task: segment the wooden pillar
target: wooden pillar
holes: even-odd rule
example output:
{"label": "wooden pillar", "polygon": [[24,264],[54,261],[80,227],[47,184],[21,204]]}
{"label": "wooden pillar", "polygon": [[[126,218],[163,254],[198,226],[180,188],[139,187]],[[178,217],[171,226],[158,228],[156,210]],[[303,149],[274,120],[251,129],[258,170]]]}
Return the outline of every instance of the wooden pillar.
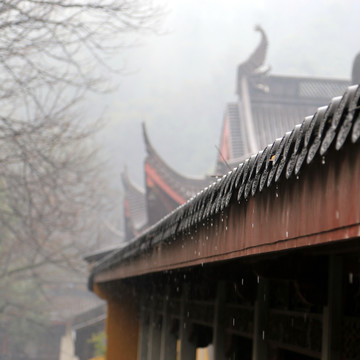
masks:
{"label": "wooden pillar", "polygon": [[140,320],[140,330],[139,339],[138,356],[138,360],[147,360],[148,335],[149,331],[149,314],[145,302],[146,304],[146,300],[144,297],[142,301]]}
{"label": "wooden pillar", "polygon": [[226,360],[225,351],[225,316],[224,316],[226,292],[226,285],[224,281],[219,281],[217,285],[217,294],[214,306],[214,311],[213,334],[213,349],[214,359],[219,360]]}
{"label": "wooden pillar", "polygon": [[176,345],[177,341],[176,336],[170,333],[171,327],[171,317],[169,308],[170,296],[170,291],[169,287],[167,287],[165,296],[163,300],[162,321],[161,339],[160,360],[176,360]]}
{"label": "wooden pillar", "polygon": [[117,296],[115,297],[105,291],[97,284],[94,285],[94,292],[107,301],[107,319],[106,324],[107,346],[106,360],[137,360],[138,352],[139,327],[137,299],[130,287],[121,283],[117,285]]}
{"label": "wooden pillar", "polygon": [[343,314],[342,309],[343,287],[342,281],[343,277],[343,268],[342,257],[340,256],[331,255],[329,258],[328,285],[328,303],[326,307],[324,307],[323,318],[322,354],[321,359],[324,360],[341,360],[341,322]]}
{"label": "wooden pillar", "polygon": [[187,315],[187,303],[189,299],[189,288],[188,284],[184,284],[183,287],[182,292],[180,320],[180,327],[179,331],[180,335],[180,360],[196,360],[196,348],[194,344],[190,343],[189,338],[189,334],[190,328],[189,319]]}
{"label": "wooden pillar", "polygon": [[268,311],[269,285],[269,280],[258,276],[257,280],[258,284],[257,291],[257,298],[255,302],[254,309],[254,328],[253,341],[252,360],[263,360],[267,359],[266,327]]}
{"label": "wooden pillar", "polygon": [[160,356],[161,329],[161,321],[158,320],[160,315],[157,310],[157,295],[154,290],[151,306],[150,314],[148,342],[148,349],[147,360],[158,360]]}

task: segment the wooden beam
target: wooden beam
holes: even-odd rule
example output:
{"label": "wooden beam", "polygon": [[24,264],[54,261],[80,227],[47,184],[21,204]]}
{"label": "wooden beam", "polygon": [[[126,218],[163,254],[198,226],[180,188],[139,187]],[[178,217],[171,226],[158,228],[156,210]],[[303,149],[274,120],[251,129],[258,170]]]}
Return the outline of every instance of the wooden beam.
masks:
{"label": "wooden beam", "polygon": [[331,255],[329,258],[328,291],[328,305],[324,307],[323,320],[322,358],[322,360],[341,360],[341,323],[342,315],[343,287],[343,261],[341,256]]}
{"label": "wooden beam", "polygon": [[254,328],[253,343],[252,360],[260,360],[267,359],[267,352],[266,329],[266,325],[268,312],[269,288],[269,281],[262,277],[258,277],[257,280],[258,284],[257,293],[257,298],[255,302],[254,311]]}
{"label": "wooden beam", "polygon": [[196,360],[196,346],[189,341],[190,324],[189,319],[187,315],[187,304],[189,297],[189,288],[188,284],[184,284],[182,291],[181,307],[180,320],[180,327],[179,331],[180,335],[180,360]]}

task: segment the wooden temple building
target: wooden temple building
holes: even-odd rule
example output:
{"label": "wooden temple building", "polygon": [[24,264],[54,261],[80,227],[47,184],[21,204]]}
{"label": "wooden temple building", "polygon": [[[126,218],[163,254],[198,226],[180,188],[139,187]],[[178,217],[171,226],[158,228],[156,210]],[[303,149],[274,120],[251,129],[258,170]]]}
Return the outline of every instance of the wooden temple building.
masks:
{"label": "wooden temple building", "polygon": [[201,180],[188,179],[175,172],[155,151],[145,131],[144,136],[148,155],[145,164],[146,189],[142,192],[125,176],[125,212],[128,240],[127,244],[97,258],[89,277],[89,288],[107,301],[107,360],[200,360],[199,349],[208,348],[208,358],[219,360],[299,359],[344,360],[360,360],[360,87],[347,81],[270,75],[263,67],[267,45],[266,34],[260,29],[261,41],[254,53],[238,67],[237,86],[238,102],[226,105],[220,145],[221,154],[216,163],[216,173],[226,173],[218,179],[207,177]]}

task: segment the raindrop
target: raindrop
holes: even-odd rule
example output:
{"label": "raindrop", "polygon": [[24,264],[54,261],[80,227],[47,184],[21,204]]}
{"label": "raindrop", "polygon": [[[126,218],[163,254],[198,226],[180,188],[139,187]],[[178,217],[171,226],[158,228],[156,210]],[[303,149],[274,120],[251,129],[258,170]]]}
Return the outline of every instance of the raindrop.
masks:
{"label": "raindrop", "polygon": [[183,326],[184,328],[185,330],[186,328],[186,324],[185,322]]}
{"label": "raindrop", "polygon": [[325,157],[323,155],[321,162],[324,166],[325,163]]}
{"label": "raindrop", "polygon": [[252,223],[252,228],[254,228],[254,223]]}
{"label": "raindrop", "polygon": [[197,253],[196,249],[194,252],[195,256]]}
{"label": "raindrop", "polygon": [[179,287],[178,288],[177,286],[176,291],[179,292]]}
{"label": "raindrop", "polygon": [[189,310],[187,313],[187,317],[189,318],[190,314],[189,315]]}
{"label": "raindrop", "polygon": [[208,236],[206,236],[206,240],[208,240]]}
{"label": "raindrop", "polygon": [[202,268],[204,265],[203,261],[201,264]]}
{"label": "raindrop", "polygon": [[184,274],[184,279],[186,279],[186,274]]}
{"label": "raindrop", "polygon": [[216,247],[215,245],[215,251],[219,250],[218,249],[217,245]]}
{"label": "raindrop", "polygon": [[234,328],[235,324],[235,318],[233,318],[232,321],[232,325]]}
{"label": "raindrop", "polygon": [[286,233],[286,238],[288,238],[288,234],[289,235],[287,230]]}
{"label": "raindrop", "polygon": [[228,230],[228,226],[226,226],[225,228],[226,232]]}
{"label": "raindrop", "polygon": [[184,244],[182,244],[182,248],[184,248]]}
{"label": "raindrop", "polygon": [[244,278],[242,278],[241,281],[241,285],[244,285]]}
{"label": "raindrop", "polygon": [[336,214],[336,219],[339,219],[339,211],[337,209]]}
{"label": "raindrop", "polygon": [[299,175],[296,175],[296,179],[299,180]]}
{"label": "raindrop", "polygon": [[260,277],[258,276],[257,276],[257,281],[258,285],[260,281]]}
{"label": "raindrop", "polygon": [[350,272],[349,275],[349,283],[352,284],[353,284],[353,273]]}
{"label": "raindrop", "polygon": [[278,196],[278,192],[276,192],[276,198],[278,198],[279,194]]}
{"label": "raindrop", "polygon": [[198,256],[200,256],[200,250],[198,253]]}
{"label": "raindrop", "polygon": [[263,329],[262,334],[262,339],[265,340],[265,332]]}

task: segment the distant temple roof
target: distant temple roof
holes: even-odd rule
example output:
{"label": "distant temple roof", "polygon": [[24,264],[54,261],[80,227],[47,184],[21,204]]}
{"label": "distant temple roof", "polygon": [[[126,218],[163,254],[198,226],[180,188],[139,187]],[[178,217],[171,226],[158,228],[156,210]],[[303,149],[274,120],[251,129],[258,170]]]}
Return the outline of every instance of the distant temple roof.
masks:
{"label": "distant temple roof", "polygon": [[320,104],[326,105],[331,98],[344,92],[350,84],[349,80],[327,79],[304,77],[269,75],[269,69],[264,70],[264,64],[268,42],[265,33],[261,28],[257,26],[256,30],[261,32],[262,38],[260,44],[247,60],[238,66],[237,81],[237,87],[238,101],[227,105],[224,118],[224,122],[220,145],[220,152],[216,167],[216,174],[227,172],[227,163],[233,167],[250,155],[264,148],[274,139],[279,137],[284,133],[292,129],[294,125],[301,122],[304,116],[314,113]]}
{"label": "distant temple roof", "polygon": [[178,206],[186,202],[186,200],[193,196],[203,188],[211,183],[212,179],[208,177],[198,179],[186,177],[178,173],[174,170],[160,157],[151,144],[144,124],[143,131],[147,154],[145,161],[146,200],[149,223],[153,224]]}

